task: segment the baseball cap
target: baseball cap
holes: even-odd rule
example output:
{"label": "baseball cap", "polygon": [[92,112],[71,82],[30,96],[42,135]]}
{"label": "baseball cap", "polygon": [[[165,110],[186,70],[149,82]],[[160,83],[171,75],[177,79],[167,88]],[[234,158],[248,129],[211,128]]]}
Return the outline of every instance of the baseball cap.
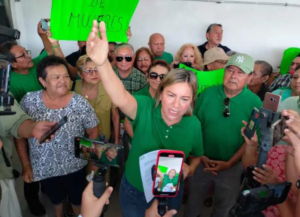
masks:
{"label": "baseball cap", "polygon": [[239,67],[239,68],[247,74],[249,74],[253,71],[254,67],[254,61],[251,56],[250,56],[246,54],[239,53],[234,55],[228,60],[228,61],[225,66],[225,68],[231,65]]}
{"label": "baseball cap", "polygon": [[215,48],[212,48],[208,50],[204,53],[204,61],[202,65],[204,66],[208,64],[212,63],[218,60],[224,60],[226,61],[230,58],[225,54],[224,50],[218,47],[213,47]]}

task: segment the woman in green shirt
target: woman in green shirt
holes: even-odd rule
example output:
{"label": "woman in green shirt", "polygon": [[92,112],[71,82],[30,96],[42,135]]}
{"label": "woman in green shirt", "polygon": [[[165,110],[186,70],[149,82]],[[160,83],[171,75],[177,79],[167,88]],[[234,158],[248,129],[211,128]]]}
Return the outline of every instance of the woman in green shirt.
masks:
{"label": "woman in green shirt", "polygon": [[[197,90],[197,83],[196,76],[192,72],[180,69],[170,71],[163,79],[158,88],[154,101],[148,97],[142,96],[133,96],[126,91],[121,81],[116,75],[107,59],[108,45],[104,21],[100,23],[101,40],[98,36],[98,26],[97,21],[94,21],[92,30],[87,42],[87,53],[96,65],[105,89],[114,104],[120,108],[132,121],[134,136],[132,140],[132,146],[125,167],[125,173],[122,180],[120,188],[120,200],[122,209],[123,217],[137,217],[144,216],[146,210],[151,203],[147,203],[144,193],[141,177],[141,173],[139,165],[139,157],[146,153],[156,150],[166,149],[173,150],[180,150],[184,152],[186,157],[191,155],[194,156],[190,161],[190,165],[184,164],[183,169],[183,177],[191,176],[200,162],[200,158],[203,154],[203,150],[201,129],[201,125],[198,119],[191,114],[194,106]],[[168,200],[167,205],[169,209],[179,209],[181,204],[183,186],[181,185],[179,192],[177,196]],[[122,56],[123,60],[126,57]]]}

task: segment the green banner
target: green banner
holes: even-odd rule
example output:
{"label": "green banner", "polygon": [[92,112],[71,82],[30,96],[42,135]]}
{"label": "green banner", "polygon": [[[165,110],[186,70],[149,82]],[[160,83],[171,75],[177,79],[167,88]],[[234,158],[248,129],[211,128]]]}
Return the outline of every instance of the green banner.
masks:
{"label": "green banner", "polygon": [[199,94],[203,92],[206,88],[217,85],[223,84],[224,70],[225,69],[221,69],[213,71],[199,71],[192,68],[188,67],[185,65],[180,63],[179,68],[183,68],[194,72],[197,78],[198,84],[198,90],[197,94]]}
{"label": "green banner", "polygon": [[93,20],[101,21],[105,21],[108,40],[114,42],[127,42],[126,32],[129,26],[130,21],[138,4],[139,0],[128,0],[130,1],[122,0],[52,0],[51,19],[50,18],[52,38],[60,40],[67,40],[86,41],[91,30],[92,26]]}

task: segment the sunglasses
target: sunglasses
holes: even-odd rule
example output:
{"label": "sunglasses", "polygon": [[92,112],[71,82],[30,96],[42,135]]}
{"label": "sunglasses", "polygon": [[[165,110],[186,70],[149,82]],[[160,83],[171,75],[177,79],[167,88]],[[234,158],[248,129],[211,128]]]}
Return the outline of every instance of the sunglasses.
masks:
{"label": "sunglasses", "polygon": [[94,73],[92,72],[98,73],[98,69],[96,68],[94,69],[87,69],[83,71],[84,73],[88,75],[92,75]]}
{"label": "sunglasses", "polygon": [[155,72],[150,72],[149,75],[150,79],[156,80],[159,76],[160,80],[162,80],[165,76],[165,74],[159,74]]}
{"label": "sunglasses", "polygon": [[117,62],[122,62],[125,57],[125,61],[127,62],[131,62],[132,61],[132,57],[128,56],[124,57],[120,56],[117,56],[116,59]]}
{"label": "sunglasses", "polygon": [[226,118],[230,116],[230,111],[229,107],[230,103],[230,99],[228,97],[224,99],[223,102],[223,103],[225,107],[223,111],[223,116],[226,117]]}

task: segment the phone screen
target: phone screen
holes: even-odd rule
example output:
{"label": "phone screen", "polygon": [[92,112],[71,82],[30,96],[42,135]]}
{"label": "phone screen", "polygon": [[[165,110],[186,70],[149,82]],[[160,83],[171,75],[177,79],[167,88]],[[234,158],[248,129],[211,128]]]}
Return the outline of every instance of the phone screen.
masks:
{"label": "phone screen", "polygon": [[286,122],[287,118],[283,118],[277,121],[272,125],[273,137],[273,146],[275,145],[284,137],[285,133],[284,134],[284,129],[288,128],[288,125],[287,127]]}
{"label": "phone screen", "polygon": [[96,164],[104,164],[110,166],[118,167],[122,166],[123,160],[123,146],[119,145],[112,144],[94,140],[86,139],[87,138],[76,137],[75,140],[75,157],[82,159],[91,161],[95,163]]}
{"label": "phone screen", "polygon": [[162,151],[158,153],[158,157],[156,167],[153,185],[153,194],[154,196],[163,197],[174,197],[177,195],[180,183],[180,179],[182,170],[182,166],[184,161],[184,153],[182,152],[173,152],[171,151],[169,152]]}

